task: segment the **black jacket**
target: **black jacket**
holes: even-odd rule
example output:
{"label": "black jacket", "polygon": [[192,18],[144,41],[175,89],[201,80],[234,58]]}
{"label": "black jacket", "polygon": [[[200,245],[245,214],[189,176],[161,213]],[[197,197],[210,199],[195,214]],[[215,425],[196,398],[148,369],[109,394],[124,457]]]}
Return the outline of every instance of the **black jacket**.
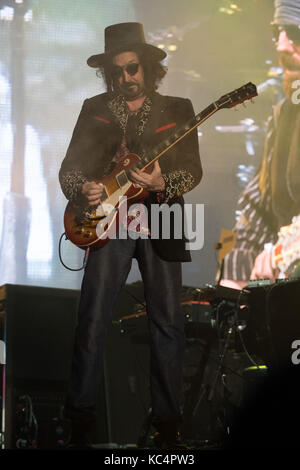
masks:
{"label": "black jacket", "polygon": [[[106,103],[111,98],[105,93],[85,100],[71,139],[66,156],[62,163],[59,176],[62,189],[67,199],[76,202],[80,197],[81,186],[85,181],[101,179],[106,172],[121,143],[123,132],[116,117]],[[202,174],[198,142],[197,131],[194,130],[166,153],[159,161],[163,176],[166,182],[166,203],[171,204],[178,203],[183,207],[184,201],[182,195],[192,189],[200,182]],[[195,115],[190,100],[176,97],[163,96],[158,93],[152,93],[150,97],[152,102],[150,113],[142,135],[138,136],[128,147],[131,152],[139,154],[149,153],[154,146],[172,134]],[[169,239],[171,240],[152,239],[153,248],[161,258],[168,261],[191,261],[190,254],[185,248],[185,238],[179,239]],[[157,202],[156,193],[151,193],[145,204],[149,207],[153,202]]]}

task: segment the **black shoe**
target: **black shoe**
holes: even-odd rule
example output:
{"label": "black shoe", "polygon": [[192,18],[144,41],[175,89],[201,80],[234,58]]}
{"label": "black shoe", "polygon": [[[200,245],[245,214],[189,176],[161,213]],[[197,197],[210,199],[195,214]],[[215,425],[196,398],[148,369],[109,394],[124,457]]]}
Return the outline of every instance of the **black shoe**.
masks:
{"label": "black shoe", "polygon": [[80,423],[75,423],[77,424],[72,423],[72,428],[71,433],[69,439],[66,443],[65,448],[68,449],[92,449],[92,444],[89,438],[89,434],[90,428],[88,428]]}
{"label": "black shoe", "polygon": [[153,437],[153,441],[156,448],[160,449],[171,450],[175,449],[180,450],[189,450],[191,449],[185,441],[183,440],[179,430],[180,423],[175,421],[169,421],[165,422],[157,420],[153,423],[157,430]]}
{"label": "black shoe", "polygon": [[182,439],[182,437],[178,431],[174,433],[172,434],[174,435],[165,435],[159,432],[156,432],[153,437],[153,441],[155,445],[156,448],[164,450],[191,450],[191,446],[190,448],[187,443]]}
{"label": "black shoe", "polygon": [[94,414],[71,410],[67,409],[69,410],[65,410],[65,416],[71,423],[71,432],[68,440],[65,447],[67,449],[91,449],[92,445],[89,439],[90,433],[96,423],[96,419]]}
{"label": "black shoe", "polygon": [[92,444],[91,443],[88,436],[90,430],[90,426],[86,427],[86,423],[76,422],[72,422],[71,426],[71,430],[69,438],[66,442],[65,447],[67,449],[91,449]]}

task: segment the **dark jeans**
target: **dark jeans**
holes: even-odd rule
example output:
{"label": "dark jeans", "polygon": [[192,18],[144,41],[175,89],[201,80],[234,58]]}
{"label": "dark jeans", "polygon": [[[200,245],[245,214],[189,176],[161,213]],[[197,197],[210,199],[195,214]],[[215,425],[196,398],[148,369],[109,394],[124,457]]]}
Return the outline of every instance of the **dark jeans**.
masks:
{"label": "dark jeans", "polygon": [[150,239],[141,239],[133,240],[129,238],[112,240],[101,249],[90,253],[83,280],[80,300],[70,383],[66,408],[94,412],[96,405],[97,387],[103,361],[104,340],[107,328],[111,322],[112,314],[119,292],[125,283],[131,267],[133,256],[137,259],[144,284],[150,339],[151,356],[150,373],[150,381],[152,404],[152,415],[161,422],[181,421],[181,409],[183,398],[183,380],[182,376],[184,345],[184,318],[180,304],[181,282],[181,262],[165,262],[155,254]]}

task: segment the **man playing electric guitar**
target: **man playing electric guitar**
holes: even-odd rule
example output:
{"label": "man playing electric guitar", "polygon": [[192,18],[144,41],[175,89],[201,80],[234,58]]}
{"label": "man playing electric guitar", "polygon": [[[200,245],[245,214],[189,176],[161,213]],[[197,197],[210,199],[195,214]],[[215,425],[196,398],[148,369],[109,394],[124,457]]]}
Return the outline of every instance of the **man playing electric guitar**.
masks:
{"label": "man playing electric guitar", "polygon": [[[128,276],[133,258],[137,259],[144,284],[151,344],[151,359],[150,382],[153,423],[157,429],[155,441],[158,448],[185,448],[178,430],[182,419],[183,387],[184,320],[180,305],[181,277],[181,262],[191,261],[190,255],[186,248],[184,239],[151,239],[151,224],[149,236],[118,238],[111,240],[101,248],[90,252],[83,278],[70,383],[65,410],[73,425],[72,443],[83,447],[86,443],[88,430],[95,417],[97,383],[102,364],[105,333],[110,322],[117,297]],[[165,52],[145,42],[142,25],[135,23],[121,23],[105,29],[105,52],[88,58],[88,65],[100,69],[107,85],[107,92],[85,101],[79,117],[65,158],[62,164],[59,177],[62,189],[67,198],[74,206],[92,208],[99,204],[104,190],[102,185],[97,182],[110,172],[113,165],[130,152],[142,156],[146,149],[151,149],[194,115],[190,100],[160,95],[155,91],[160,80],[164,77],[166,72],[160,61],[166,57]],[[201,180],[202,172],[196,131],[192,131],[189,135],[170,150],[167,158],[155,163],[152,171],[148,173],[136,169],[130,172],[130,181],[150,192],[145,204],[149,207],[153,203],[179,204],[183,206],[182,195],[195,187]]]}

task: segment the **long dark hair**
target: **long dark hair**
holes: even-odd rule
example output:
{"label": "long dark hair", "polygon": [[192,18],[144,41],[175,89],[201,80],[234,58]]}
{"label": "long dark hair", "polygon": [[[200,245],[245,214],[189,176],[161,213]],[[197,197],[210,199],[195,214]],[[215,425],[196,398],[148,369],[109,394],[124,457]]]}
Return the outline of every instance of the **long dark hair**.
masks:
{"label": "long dark hair", "polygon": [[[139,61],[143,68],[144,74],[145,87],[147,93],[154,91],[158,88],[160,82],[165,76],[167,72],[167,68],[158,61],[154,59],[150,56],[144,53],[144,49],[138,46],[132,47],[129,50],[137,54]],[[118,89],[118,84],[115,80],[112,73],[112,56],[108,56],[105,61],[103,65],[97,71],[97,75],[104,79],[107,89],[107,93],[112,94],[117,93]],[[118,51],[118,53],[128,51],[128,49]]]}

